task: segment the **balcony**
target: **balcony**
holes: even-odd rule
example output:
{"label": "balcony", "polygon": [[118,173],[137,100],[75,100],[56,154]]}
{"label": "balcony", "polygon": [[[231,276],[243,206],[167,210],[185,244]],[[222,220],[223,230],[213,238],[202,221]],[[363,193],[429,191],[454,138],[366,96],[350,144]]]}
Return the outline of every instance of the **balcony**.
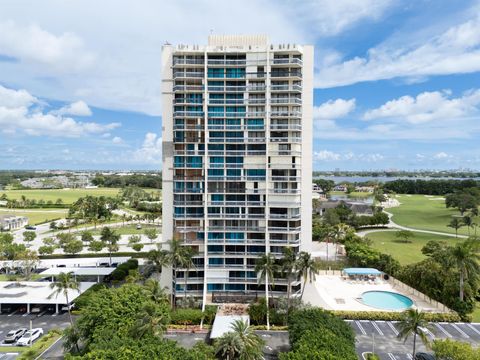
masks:
{"label": "balcony", "polygon": [[251,98],[247,100],[249,105],[258,105],[256,104],[262,105],[266,103],[266,99],[264,98]]}
{"label": "balcony", "polygon": [[173,116],[175,118],[192,118],[190,117],[196,118],[205,116],[203,111],[174,111]]}
{"label": "balcony", "polygon": [[208,102],[208,104],[213,105],[218,105],[216,104],[225,105],[243,105],[247,103],[247,100],[245,99],[209,99]]}
{"label": "balcony", "polygon": [[272,194],[301,194],[301,190],[299,189],[269,189],[269,193]]}
{"label": "balcony", "polygon": [[272,65],[302,65],[303,63],[303,61],[301,59],[297,58],[276,58],[272,59]]}
{"label": "balcony", "polygon": [[292,117],[299,118],[302,116],[302,112],[300,111],[271,111],[271,116],[274,117]]}
{"label": "balcony", "polygon": [[224,65],[231,66],[245,66],[246,64],[246,59],[237,59],[239,60],[231,59],[208,59],[207,61],[208,65],[219,66],[226,66]]}
{"label": "balcony", "polygon": [[301,218],[301,214],[269,214],[269,218],[272,219],[297,219]]}
{"label": "balcony", "polygon": [[211,118],[242,118],[246,117],[247,113],[243,111],[244,112],[208,112],[208,117]]}
{"label": "balcony", "polygon": [[202,104],[203,102],[203,100],[201,99],[183,98],[175,98],[173,102],[175,104]]}
{"label": "balcony", "polygon": [[266,86],[264,85],[249,85],[248,87],[248,91],[251,92],[265,92],[266,90]]}
{"label": "balcony", "polygon": [[[293,77],[300,78],[303,76],[302,75],[301,71],[274,71],[272,70],[270,74],[271,78],[275,79],[282,78],[291,78]],[[276,69],[279,70],[281,69]]]}
{"label": "balcony", "polygon": [[294,84],[296,85],[271,85],[271,91],[284,91],[297,92],[301,92],[302,90],[302,86],[300,85]]}
{"label": "balcony", "polygon": [[302,142],[300,137],[272,137],[271,139],[270,137],[270,142],[283,143],[300,143]]}
{"label": "balcony", "polygon": [[284,130],[288,131],[289,130],[293,130],[298,131],[302,129],[302,126],[299,124],[271,124],[270,127],[271,130]]}
{"label": "balcony", "polygon": [[208,86],[208,91],[211,92],[242,92],[246,91],[247,87],[245,86]]}
{"label": "balcony", "polygon": [[176,92],[200,92],[204,90],[204,86],[202,85],[177,85],[173,86],[173,91]]}
{"label": "balcony", "polygon": [[188,71],[174,71],[173,74],[173,79],[188,78],[204,78],[204,72]]}
{"label": "balcony", "polygon": [[270,104],[286,104],[284,105],[292,104],[301,105],[302,103],[302,99],[300,98],[287,97],[283,97],[281,98],[271,98],[270,102],[272,103]]}
{"label": "balcony", "polygon": [[204,59],[190,59],[174,58],[173,60],[173,64],[174,66],[179,65],[204,65]]}

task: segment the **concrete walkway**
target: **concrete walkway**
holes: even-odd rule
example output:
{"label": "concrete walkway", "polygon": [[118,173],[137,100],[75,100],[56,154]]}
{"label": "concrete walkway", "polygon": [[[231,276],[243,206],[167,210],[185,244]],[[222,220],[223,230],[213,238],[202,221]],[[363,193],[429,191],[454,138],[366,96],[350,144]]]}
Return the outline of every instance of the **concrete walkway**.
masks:
{"label": "concrete walkway", "polygon": [[465,235],[460,235],[456,236],[455,234],[443,232],[429,230],[425,230],[408,227],[396,224],[392,219],[393,216],[394,215],[386,211],[384,211],[389,217],[389,224],[387,224],[385,228],[380,229],[362,230],[358,231],[357,234],[362,237],[370,233],[385,231],[394,230],[408,230],[413,232],[417,232],[431,234],[452,237],[465,239],[469,237]]}

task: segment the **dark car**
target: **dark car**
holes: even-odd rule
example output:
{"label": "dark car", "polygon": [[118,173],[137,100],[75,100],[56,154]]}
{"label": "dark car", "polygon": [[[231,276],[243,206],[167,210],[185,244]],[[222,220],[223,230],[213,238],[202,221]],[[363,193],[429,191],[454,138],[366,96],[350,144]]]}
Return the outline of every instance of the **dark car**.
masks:
{"label": "dark car", "polygon": [[28,225],[24,227],[26,228],[24,229],[31,230],[36,230],[36,227],[34,226]]}
{"label": "dark car", "polygon": [[415,360],[436,360],[435,356],[434,355],[422,352],[419,352],[415,354]]}
{"label": "dark car", "polygon": [[4,340],[5,343],[14,343],[24,335],[27,330],[26,328],[20,328],[18,329],[9,331]]}

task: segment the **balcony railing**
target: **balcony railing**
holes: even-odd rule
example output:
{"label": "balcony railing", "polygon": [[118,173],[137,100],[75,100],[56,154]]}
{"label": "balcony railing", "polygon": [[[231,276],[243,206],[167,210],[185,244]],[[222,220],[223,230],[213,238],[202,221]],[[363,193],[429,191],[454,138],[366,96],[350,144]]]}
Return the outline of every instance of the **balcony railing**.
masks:
{"label": "balcony railing", "polygon": [[302,91],[302,86],[300,85],[271,85],[271,90],[274,91]]}
{"label": "balcony railing", "polygon": [[247,87],[245,86],[221,86],[211,85],[209,86],[208,87],[208,91],[213,92],[242,92],[246,91]]}
{"label": "balcony railing", "polygon": [[173,91],[176,92],[195,91],[203,91],[204,89],[203,85],[177,85],[173,86]]}
{"label": "balcony railing", "polygon": [[233,105],[242,104],[242,105],[247,103],[247,100],[245,99],[209,99],[208,102],[210,104],[220,104]]}
{"label": "balcony railing", "polygon": [[204,76],[204,72],[182,71],[177,71],[173,72],[173,79],[184,78],[203,78]]}
{"label": "balcony railing", "polygon": [[173,61],[173,65],[202,65],[204,64],[204,60],[202,59],[190,59],[174,58]]}
{"label": "balcony railing", "polygon": [[300,111],[271,111],[271,116],[276,117],[300,117],[302,116],[302,112]]}
{"label": "balcony railing", "polygon": [[270,102],[273,104],[302,104],[302,99],[300,98],[290,98],[287,97],[283,98],[271,98]]}
{"label": "balcony railing", "polygon": [[272,137],[271,139],[270,137],[270,142],[289,143],[301,143],[301,138],[299,137]]}
{"label": "balcony railing", "polygon": [[233,59],[208,59],[208,65],[246,65],[246,59],[239,59],[237,60]]}
{"label": "balcony railing", "polygon": [[275,65],[286,65],[295,64],[302,65],[303,63],[304,62],[300,59],[296,58],[279,58],[275,59],[275,57],[272,61],[272,64]]}
{"label": "balcony railing", "polygon": [[175,104],[202,104],[203,102],[203,100],[202,99],[180,98],[175,98],[173,102]]}
{"label": "balcony railing", "polygon": [[302,128],[303,127],[299,124],[271,124],[270,127],[271,130],[301,130]]}
{"label": "balcony railing", "polygon": [[202,111],[174,111],[173,115],[175,118],[182,117],[202,117],[204,116],[204,112]]}

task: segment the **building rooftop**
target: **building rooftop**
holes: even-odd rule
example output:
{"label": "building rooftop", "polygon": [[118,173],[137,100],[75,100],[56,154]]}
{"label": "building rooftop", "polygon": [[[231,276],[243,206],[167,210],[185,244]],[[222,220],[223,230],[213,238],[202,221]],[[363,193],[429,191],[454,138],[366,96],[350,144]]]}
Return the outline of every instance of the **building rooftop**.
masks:
{"label": "building rooftop", "polygon": [[[0,304],[66,304],[65,296],[61,295],[55,296],[51,296],[54,291],[50,286],[53,283],[47,282],[20,282],[2,281],[0,284]],[[96,283],[92,282],[80,282],[79,287],[80,291],[68,290],[68,297],[70,302],[71,302]]]}
{"label": "building rooftop", "polygon": [[40,273],[40,275],[45,276],[56,276],[62,273],[72,273],[76,276],[107,276],[111,274],[116,268],[110,267],[56,267],[54,268],[50,268]]}

